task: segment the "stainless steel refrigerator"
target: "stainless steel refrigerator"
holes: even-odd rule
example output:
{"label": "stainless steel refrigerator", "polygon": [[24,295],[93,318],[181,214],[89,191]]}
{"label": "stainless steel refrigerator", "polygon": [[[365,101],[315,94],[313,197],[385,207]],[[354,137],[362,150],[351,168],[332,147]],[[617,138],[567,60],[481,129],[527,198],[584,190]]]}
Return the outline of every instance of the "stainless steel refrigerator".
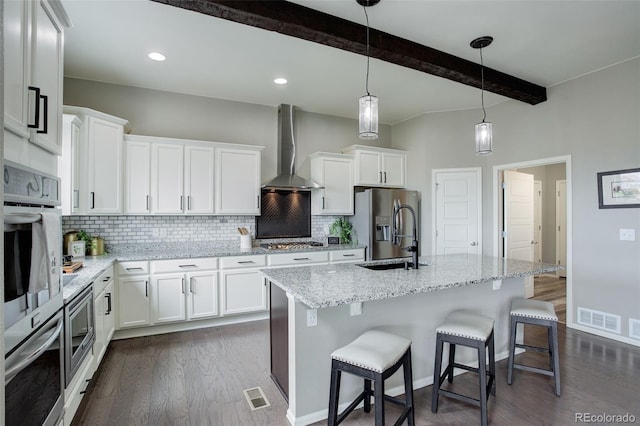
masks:
{"label": "stainless steel refrigerator", "polygon": [[[401,248],[410,246],[412,241],[411,237],[400,238],[400,244],[395,246],[392,242],[392,235],[394,208],[402,204],[410,205],[416,214],[416,221],[415,226],[419,233],[418,191],[398,189],[374,188],[355,193],[355,214],[348,220],[352,225],[355,236],[359,244],[367,244],[366,259],[371,260],[405,257],[411,256],[411,253]],[[411,235],[414,225],[412,215],[408,209],[401,209],[396,220],[396,226],[400,235]]]}

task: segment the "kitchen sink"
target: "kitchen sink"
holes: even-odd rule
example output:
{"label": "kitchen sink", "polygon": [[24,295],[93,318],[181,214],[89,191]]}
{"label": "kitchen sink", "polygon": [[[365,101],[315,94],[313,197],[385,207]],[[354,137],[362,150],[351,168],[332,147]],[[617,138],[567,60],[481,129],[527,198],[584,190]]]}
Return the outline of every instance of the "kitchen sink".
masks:
{"label": "kitchen sink", "polygon": [[[372,270],[384,270],[401,269],[405,269],[405,262],[395,262],[393,263],[369,264],[358,264],[357,266]],[[420,263],[419,264],[420,267],[428,266],[428,264]],[[411,262],[407,263],[409,269],[411,269]]]}
{"label": "kitchen sink", "polygon": [[63,286],[67,285],[68,284],[79,275],[76,273],[64,273],[66,274],[62,274],[63,280]]}

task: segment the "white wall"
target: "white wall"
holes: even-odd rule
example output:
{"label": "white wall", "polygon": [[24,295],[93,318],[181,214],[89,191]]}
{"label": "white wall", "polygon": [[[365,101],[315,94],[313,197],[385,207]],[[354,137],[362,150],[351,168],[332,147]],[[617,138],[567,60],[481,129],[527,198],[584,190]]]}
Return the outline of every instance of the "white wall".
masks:
{"label": "white wall", "polygon": [[[392,130],[393,147],[411,150],[408,179],[410,185],[423,192],[422,224],[431,224],[431,193],[430,170],[436,168],[483,166],[483,217],[484,253],[492,254],[494,233],[492,194],[492,166],[566,155],[572,157],[573,205],[573,281],[572,292],[574,312],[580,306],[622,316],[622,336],[628,336],[628,318],[640,318],[640,241],[618,241],[619,228],[632,228],[640,238],[640,209],[598,209],[596,178],[598,172],[634,168],[640,166],[640,59],[635,59],[548,89],[549,101],[533,106],[514,101],[505,102],[489,109],[487,115],[494,127],[494,153],[486,158],[473,155],[473,126],[482,116],[478,110],[425,115],[394,126]],[[422,248],[424,253],[430,252],[431,231],[424,225]]]}
{"label": "white wall", "polygon": [[[277,136],[277,106],[265,106],[119,85],[69,78],[64,78],[64,105],[83,106],[129,120],[133,134],[266,146],[262,154],[262,181],[276,176]],[[310,113],[296,109],[295,116],[297,151],[296,167],[300,167],[308,154],[318,151],[339,152],[341,148],[358,143],[386,147],[391,146],[391,130],[389,125],[380,125],[380,138],[376,141],[367,143],[358,139],[358,121],[333,116]],[[356,99],[353,108],[357,108]]]}

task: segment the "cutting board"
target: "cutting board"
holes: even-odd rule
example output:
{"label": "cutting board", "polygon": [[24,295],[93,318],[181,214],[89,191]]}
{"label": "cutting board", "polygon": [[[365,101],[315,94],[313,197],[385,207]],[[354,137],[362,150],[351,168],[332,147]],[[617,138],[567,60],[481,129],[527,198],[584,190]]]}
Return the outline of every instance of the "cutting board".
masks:
{"label": "cutting board", "polygon": [[83,262],[81,261],[75,261],[68,264],[62,266],[63,273],[72,273],[83,266]]}

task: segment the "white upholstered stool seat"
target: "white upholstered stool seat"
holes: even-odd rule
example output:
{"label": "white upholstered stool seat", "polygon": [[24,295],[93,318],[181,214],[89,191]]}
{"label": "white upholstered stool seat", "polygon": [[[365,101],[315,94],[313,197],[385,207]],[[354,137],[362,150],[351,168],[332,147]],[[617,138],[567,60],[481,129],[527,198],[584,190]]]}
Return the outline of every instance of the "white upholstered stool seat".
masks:
{"label": "white upholstered stool seat", "polygon": [[486,316],[466,311],[453,311],[446,319],[444,323],[437,327],[436,332],[446,334],[477,340],[486,340],[493,330],[494,324],[494,320]]}
{"label": "white upholstered stool seat", "polygon": [[361,335],[348,345],[338,349],[332,353],[331,358],[337,360],[380,373],[386,370],[397,363],[411,345],[411,341],[403,337],[377,330],[369,330]]}
{"label": "white upholstered stool seat", "polygon": [[[395,424],[401,424],[407,419],[409,426],[414,426],[413,386],[411,360],[411,341],[401,336],[378,330],[370,330],[365,332],[350,343],[334,351],[331,356],[332,362],[328,417],[328,426],[335,426],[340,423],[362,402],[364,406],[364,412],[368,413],[371,409],[371,398],[374,397],[375,411],[375,426],[381,426],[385,424],[385,400],[404,407],[402,412]],[[338,413],[341,375],[343,372],[358,376],[365,380],[363,390],[349,405],[342,413]],[[403,369],[405,396],[403,400],[385,395],[385,380],[401,368]]]}
{"label": "white upholstered stool seat", "polygon": [[558,320],[553,304],[551,302],[529,299],[520,298],[512,300],[510,315],[516,315],[526,317],[544,319],[555,321]]}
{"label": "white upholstered stool seat", "polygon": [[[431,409],[434,414],[438,411],[439,399],[440,395],[449,397],[478,406],[480,410],[480,423],[484,426],[488,424],[487,402],[490,394],[495,395],[495,358],[494,335],[494,320],[489,317],[469,311],[460,310],[450,313],[442,324],[436,328],[436,350],[433,381],[432,400]],[[445,379],[452,384],[454,368],[463,369],[477,373],[479,378],[479,399],[456,392],[451,389],[442,389],[442,385]],[[478,358],[478,368],[471,367],[455,362],[456,346],[458,345],[469,347],[477,350]],[[442,373],[442,360],[444,343],[448,343],[449,347],[448,364]],[[487,349],[488,351],[488,367],[487,364]]]}

